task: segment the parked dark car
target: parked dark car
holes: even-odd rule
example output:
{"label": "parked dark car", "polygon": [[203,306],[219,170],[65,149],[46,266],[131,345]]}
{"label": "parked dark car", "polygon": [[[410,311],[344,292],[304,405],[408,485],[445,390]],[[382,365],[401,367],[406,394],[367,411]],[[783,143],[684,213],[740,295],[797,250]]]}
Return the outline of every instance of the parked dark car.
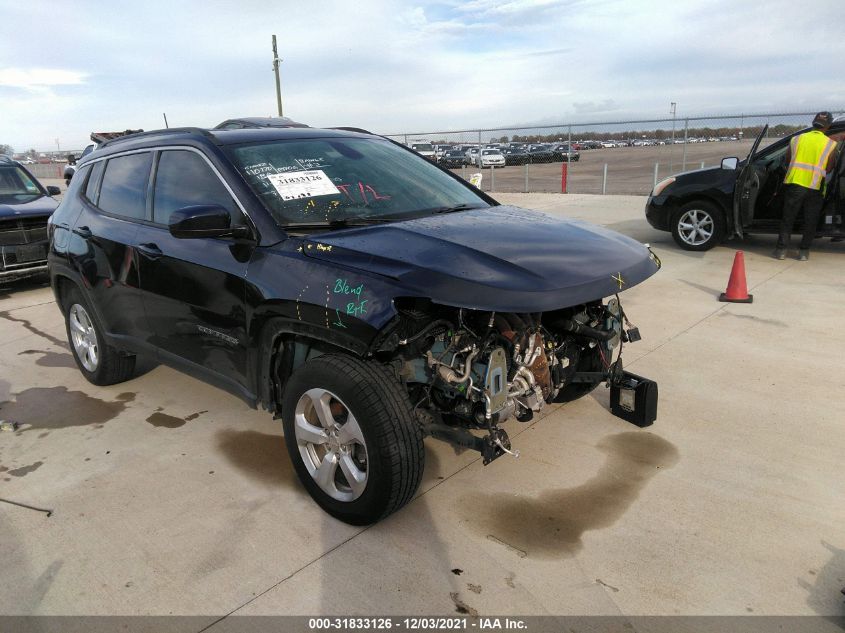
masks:
{"label": "parked dark car", "polygon": [[528,163],[550,163],[555,161],[555,155],[551,145],[545,144],[539,144],[535,145],[531,145],[528,150]]}
{"label": "parked dark car", "polygon": [[567,144],[553,146],[553,157],[555,161],[567,162],[578,162],[580,159],[580,153],[573,148],[571,150]]}
{"label": "parked dark car", "polygon": [[367,133],[306,128],[240,130],[170,129],[108,142],[83,161],[51,223],[50,276],[57,303],[65,319],[70,347],[81,373],[95,385],[110,385],[132,378],[137,356],[148,356],[232,392],[253,407],[262,406],[283,419],[286,446],[302,484],[325,511],[354,525],[374,522],[408,503],[420,483],[425,458],[424,435],[480,452],[485,464],[513,450],[501,423],[511,418],[527,421],[548,403],[577,399],[605,380],[611,384],[611,405],[617,414],[641,426],[652,423],[656,404],[655,384],[626,373],[618,360],[623,342],[639,339],[616,295],[655,274],[660,263],[644,245],[609,230],[503,205],[397,142]]}
{"label": "parked dark car", "polygon": [[449,168],[461,167],[462,165],[466,164],[466,157],[463,151],[459,149],[451,149],[446,151],[440,158],[438,162],[444,167]]}
{"label": "parked dark car", "polygon": [[[782,188],[787,166],[786,153],[792,135],[781,139],[758,151],[759,146],[769,126],[764,126],[746,158],[741,161],[735,157],[722,159],[721,166],[677,174],[658,183],[649,196],[645,210],[647,221],[656,229],[671,232],[677,244],[685,250],[702,251],[712,248],[731,235],[742,236],[747,233],[778,234],[783,211]],[[840,144],[834,179],[826,189],[826,207],[820,215],[818,236],[836,235],[841,228],[836,222],[835,202],[842,183],[842,148]],[[845,132],[845,123],[835,123],[826,134],[841,137]],[[793,231],[801,231],[800,217]]]}
{"label": "parked dark car", "polygon": [[505,158],[505,165],[523,165],[530,161],[530,157],[529,152],[523,147],[518,147],[516,148],[507,148],[502,152]]}
{"label": "parked dark car", "polygon": [[45,187],[21,164],[6,156],[0,156],[0,283],[43,274],[47,272],[47,220],[59,204],[51,197],[61,193],[59,188],[54,186]]}

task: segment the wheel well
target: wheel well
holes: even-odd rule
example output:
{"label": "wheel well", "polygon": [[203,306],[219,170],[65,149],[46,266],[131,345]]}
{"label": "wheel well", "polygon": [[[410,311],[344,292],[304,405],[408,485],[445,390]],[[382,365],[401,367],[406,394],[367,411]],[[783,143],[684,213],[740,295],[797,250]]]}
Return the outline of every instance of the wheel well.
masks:
{"label": "wheel well", "polygon": [[303,329],[303,324],[292,323],[286,318],[269,319],[263,326],[259,341],[257,359],[258,363],[257,374],[259,399],[263,407],[278,416],[281,412],[281,406],[285,385],[294,371],[308,360],[327,353],[342,353],[363,359],[365,348],[354,347],[338,342],[328,340]]}
{"label": "wheel well", "polygon": [[59,306],[63,311],[66,297],[69,290],[75,287],[76,285],[72,280],[62,275],[56,275],[54,283],[54,293]]}

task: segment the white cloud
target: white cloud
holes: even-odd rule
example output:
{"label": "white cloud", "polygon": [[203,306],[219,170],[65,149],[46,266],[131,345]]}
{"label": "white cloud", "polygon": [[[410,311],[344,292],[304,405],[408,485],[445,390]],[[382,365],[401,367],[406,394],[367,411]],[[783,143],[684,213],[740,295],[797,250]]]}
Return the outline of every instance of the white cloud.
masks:
{"label": "white cloud", "polygon": [[87,75],[78,71],[44,68],[12,68],[0,68],[0,86],[4,86],[32,90],[39,90],[56,86],[77,85],[84,83]]}
{"label": "white cloud", "polygon": [[[227,118],[275,113],[275,91],[271,65],[270,36],[278,34],[285,114],[312,125],[354,125],[382,132],[493,127],[528,121],[569,122],[666,116],[670,101],[678,101],[678,116],[723,112],[843,107],[843,91],[835,80],[835,63],[845,52],[835,19],[821,22],[794,14],[787,0],[771,0],[765,9],[731,0],[706,3],[671,0],[362,0],[325,0],[309,3],[280,3],[269,0],[202,3],[197,0],[169,3],[166,15],[151,3],[116,4],[98,0],[77,0],[71,4],[34,0],[28,3],[5,3],[0,28],[0,143],[49,148],[59,136],[63,146],[84,145],[91,130],[162,127],[164,111],[171,125],[212,126]],[[813,15],[836,15],[842,0],[819,0]],[[791,52],[795,41],[802,42],[800,58]],[[44,32],[46,21],[63,27]]]}

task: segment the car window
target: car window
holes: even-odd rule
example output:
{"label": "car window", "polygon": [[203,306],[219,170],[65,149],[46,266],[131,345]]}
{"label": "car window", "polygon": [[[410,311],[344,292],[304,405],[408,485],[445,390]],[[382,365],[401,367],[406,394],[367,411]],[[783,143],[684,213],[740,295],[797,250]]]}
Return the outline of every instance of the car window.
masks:
{"label": "car window", "polygon": [[488,203],[471,190],[425,159],[386,140],[371,138],[332,137],[328,138],[283,140],[233,146],[228,149],[236,166],[279,224],[300,223],[322,223],[350,218],[406,217],[444,207],[463,205],[486,207]]}
{"label": "car window", "polygon": [[219,178],[200,155],[194,152],[185,150],[168,150],[161,153],[156,173],[153,203],[153,218],[156,223],[167,224],[173,211],[187,206],[200,205],[218,205],[228,210],[233,218],[233,224],[242,223],[240,212],[235,212],[236,207],[231,196]]}
{"label": "car window", "polygon": [[95,204],[97,203],[96,195],[97,189],[102,172],[105,165],[105,161],[99,161],[93,165],[87,182],[84,195],[90,201]]}
{"label": "car window", "polygon": [[37,184],[24,170],[19,167],[13,165],[6,167],[0,167],[0,195],[5,196],[41,196],[42,193]]}
{"label": "car window", "polygon": [[106,165],[98,200],[97,205],[106,212],[134,219],[144,219],[146,215],[146,193],[152,159],[152,155],[149,151],[144,153],[132,154],[109,159]]}
{"label": "car window", "polygon": [[754,159],[755,164],[767,167],[776,167],[785,162],[786,153],[788,148],[788,143],[776,148],[768,148],[763,152],[757,154]]}

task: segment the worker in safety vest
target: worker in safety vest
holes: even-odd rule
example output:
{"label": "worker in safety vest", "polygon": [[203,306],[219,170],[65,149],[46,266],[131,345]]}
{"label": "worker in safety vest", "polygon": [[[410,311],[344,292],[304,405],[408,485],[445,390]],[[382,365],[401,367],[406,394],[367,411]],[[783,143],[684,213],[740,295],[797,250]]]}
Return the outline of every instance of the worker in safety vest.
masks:
{"label": "worker in safety vest", "polygon": [[824,201],[824,190],[827,177],[834,167],[836,143],[824,133],[830,128],[833,118],[830,112],[820,112],[813,118],[811,131],[795,136],[791,139],[786,156],[788,167],[784,182],[784,198],[783,215],[777,244],[773,255],[776,259],[784,260],[793,226],[798,213],[803,210],[804,218],[803,234],[799,247],[798,261],[807,261],[810,247],[815,236],[819,217]]}

